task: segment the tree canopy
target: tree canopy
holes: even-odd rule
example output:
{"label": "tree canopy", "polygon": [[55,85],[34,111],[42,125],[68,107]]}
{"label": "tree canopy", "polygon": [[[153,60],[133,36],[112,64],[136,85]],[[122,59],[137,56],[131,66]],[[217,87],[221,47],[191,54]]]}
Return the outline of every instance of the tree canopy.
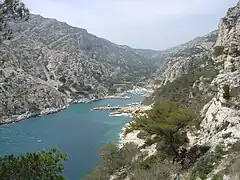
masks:
{"label": "tree canopy", "polygon": [[38,180],[59,180],[66,179],[62,175],[64,169],[63,162],[68,159],[67,158],[67,154],[66,153],[62,153],[57,149],[52,149],[48,151],[44,150],[40,152],[33,153],[29,153],[22,155],[19,156],[9,155],[2,157],[0,157],[0,179],[5,180],[33,180],[31,179]]}
{"label": "tree canopy", "polygon": [[24,3],[23,3],[19,0],[0,0],[0,42],[3,40],[11,38],[12,32],[11,28],[9,26],[9,22],[18,22],[27,20],[29,17],[29,10],[26,8]]}
{"label": "tree canopy", "polygon": [[146,113],[148,114],[144,117],[136,118],[130,125],[125,132],[130,132],[134,130],[142,130],[147,132],[150,134],[155,134],[159,137],[161,137],[161,144],[164,144],[164,147],[161,147],[161,151],[165,151],[166,152],[173,157],[177,155],[177,149],[187,141],[185,133],[182,133],[180,130],[188,125],[193,123],[196,118],[195,113],[189,109],[180,107],[180,105],[174,102],[168,101],[161,102],[156,102],[151,110]]}

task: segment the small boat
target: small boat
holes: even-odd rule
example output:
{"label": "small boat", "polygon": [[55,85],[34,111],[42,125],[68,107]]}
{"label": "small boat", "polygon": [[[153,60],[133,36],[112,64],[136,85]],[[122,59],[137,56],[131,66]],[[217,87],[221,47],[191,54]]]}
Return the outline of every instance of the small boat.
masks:
{"label": "small boat", "polygon": [[133,102],[132,105],[139,105],[141,103],[137,102]]}
{"label": "small boat", "polygon": [[110,104],[108,104],[107,107],[110,107]]}

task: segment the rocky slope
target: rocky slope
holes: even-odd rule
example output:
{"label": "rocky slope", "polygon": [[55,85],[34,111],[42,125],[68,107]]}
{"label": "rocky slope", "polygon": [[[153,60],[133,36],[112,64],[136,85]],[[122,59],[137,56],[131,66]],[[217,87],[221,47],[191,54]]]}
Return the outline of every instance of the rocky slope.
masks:
{"label": "rocky slope", "polygon": [[18,24],[11,24],[14,36],[11,40],[5,41],[0,45],[0,81],[1,85],[0,92],[0,108],[4,110],[0,112],[0,123],[14,121],[19,115],[28,116],[54,111],[64,108],[71,103],[102,98],[106,94],[114,92],[116,88],[113,84],[121,84],[128,83],[135,84],[141,82],[145,82],[158,69],[154,76],[153,81],[149,84],[163,84],[174,79],[184,73],[192,60],[203,56],[213,44],[216,38],[217,30],[205,36],[197,38],[185,44],[162,51],[158,51],[145,49],[134,49],[127,46],[117,45],[88,33],[85,29],[75,28],[54,19],[49,19],[36,15],[31,15],[29,21]]}
{"label": "rocky slope", "polygon": [[[239,143],[240,139],[240,68],[240,2],[234,7],[229,9],[226,16],[221,19],[219,26],[219,33],[213,52],[213,59],[216,65],[219,69],[219,73],[216,78],[214,78],[211,84],[217,91],[211,101],[205,105],[202,111],[203,120],[201,126],[201,130],[198,137],[197,143],[207,143],[213,146],[220,145],[227,149]],[[213,174],[215,173],[224,174],[225,179],[238,180],[240,176],[239,172],[240,172],[239,165],[237,169],[234,164],[240,162],[239,151],[237,156],[232,156],[232,153],[228,154],[222,162],[216,169]],[[233,170],[230,174],[224,171],[227,167],[227,163]]]}
{"label": "rocky slope", "polygon": [[[213,51],[214,54],[216,54],[213,58],[214,62],[219,69],[219,73],[217,77],[212,80],[211,86],[215,88],[217,92],[212,100],[203,108],[202,113],[205,117],[202,125],[204,131],[211,130],[211,136],[207,133],[203,139],[208,139],[208,142],[212,144],[225,142],[226,146],[229,143],[233,143],[240,139],[240,132],[239,134],[240,126],[240,3],[235,7],[228,10],[227,16],[221,19],[219,26],[219,35]],[[228,124],[225,130],[220,132],[216,130],[218,126],[224,124]],[[231,133],[231,137],[223,139],[222,137],[223,133]]]}
{"label": "rocky slope", "polygon": [[120,46],[90,34],[84,29],[72,27],[65,23],[59,22],[54,19],[49,19],[36,15],[31,15],[29,21],[11,25],[14,36],[11,40],[4,41],[0,46],[0,120],[0,124],[6,122],[16,120],[16,117],[23,114],[28,115],[32,115],[47,112],[51,109],[55,111],[64,107],[71,103],[84,101],[86,98],[89,100],[102,98],[106,94],[110,92],[114,84],[128,82],[135,83],[148,77],[150,73],[156,69],[149,59],[136,53],[133,49]]}
{"label": "rocky slope", "polygon": [[216,41],[218,32],[217,30],[214,31],[202,37],[198,37],[184,44],[165,50],[158,54],[158,58],[161,59],[164,64],[165,65],[161,65],[154,75],[154,79],[149,82],[152,85],[156,84],[155,85],[159,87],[159,86],[164,85],[168,82],[171,82],[182,75],[182,74],[186,73],[190,65],[196,61],[200,60],[203,57],[210,51]]}
{"label": "rocky slope", "polygon": [[[240,52],[240,2],[234,7],[229,9],[226,16],[220,20],[218,33],[215,31],[206,36],[214,37],[211,42],[203,40],[199,42],[203,45],[199,49],[194,44],[195,50],[191,50],[189,54],[177,56],[173,55],[167,65],[158,72],[156,76],[160,88],[153,94],[152,98],[160,97],[160,99],[176,100],[182,104],[187,103],[191,108],[194,101],[201,105],[195,110],[200,110],[201,121],[199,130],[191,129],[188,133],[188,137],[191,145],[210,146],[210,151],[196,162],[194,166],[183,175],[183,179],[212,179],[239,180],[240,176],[240,156],[240,150],[239,146],[240,138]],[[194,61],[196,66],[190,66]],[[216,43],[213,42],[217,34]],[[168,94],[166,90],[171,91]],[[187,52],[185,48],[184,53]],[[198,64],[195,63],[198,60]]]}
{"label": "rocky slope", "polygon": [[[240,180],[240,70],[240,2],[234,7],[229,9],[226,16],[221,19],[218,30],[202,38],[198,38],[181,48],[176,48],[175,53],[172,48],[173,53],[168,53],[165,58],[170,58],[167,64],[156,73],[155,80],[158,80],[157,88],[151,97],[152,102],[157,101],[161,103],[166,100],[177,102],[182,111],[187,108],[194,111],[195,116],[192,117],[193,122],[184,127],[179,127],[181,134],[175,134],[179,139],[187,137],[187,141],[181,144],[173,138],[163,143],[164,133],[157,139],[148,136],[157,126],[156,137],[160,131],[166,130],[168,135],[171,131],[171,110],[167,111],[162,111],[157,109],[151,113],[147,117],[133,122],[126,131],[125,140],[139,145],[136,152],[132,156],[130,163],[128,163],[128,155],[126,161],[128,164],[120,169],[115,170],[110,179],[172,179],[179,171],[181,179],[188,180]],[[178,152],[173,156],[167,153],[171,148],[166,151],[166,147],[173,141],[175,142],[174,146],[178,146]],[[175,112],[173,121],[180,120],[181,115]],[[120,152],[132,144],[124,144]],[[157,124],[154,124],[154,117],[158,115],[161,117],[156,120]],[[147,158],[140,159],[144,154]],[[165,114],[167,118],[161,121]],[[146,150],[146,154],[141,152]]]}

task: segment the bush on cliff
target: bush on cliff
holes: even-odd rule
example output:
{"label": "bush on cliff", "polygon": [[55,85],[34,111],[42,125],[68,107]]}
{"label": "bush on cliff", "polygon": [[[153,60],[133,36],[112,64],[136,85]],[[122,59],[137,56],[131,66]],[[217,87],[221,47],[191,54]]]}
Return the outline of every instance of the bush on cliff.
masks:
{"label": "bush on cliff", "polygon": [[[205,56],[201,60],[197,60],[190,64],[188,68],[187,73],[176,79],[172,82],[168,82],[166,85],[162,86],[154,92],[152,96],[146,99],[143,103],[150,104],[156,101],[172,101],[180,103],[181,105],[194,110],[198,112],[203,106],[203,105],[207,103],[211,97],[212,90],[209,85],[213,79],[217,76],[218,70],[214,64],[213,60],[209,57]],[[203,90],[199,90],[198,86],[200,82],[203,86]],[[196,86],[192,86],[195,84],[196,82]]]}
{"label": "bush on cliff", "polygon": [[231,96],[230,95],[230,89],[229,85],[224,85],[223,88],[224,93],[223,94],[223,98],[226,98],[224,99],[229,100]]}
{"label": "bush on cliff", "polygon": [[180,105],[173,102],[167,101],[159,102],[155,103],[152,110],[148,111],[145,117],[136,118],[130,125],[127,129],[127,133],[134,130],[142,130],[151,134],[155,134],[159,137],[161,137],[159,141],[162,144],[165,146],[161,146],[161,150],[166,152],[174,156],[177,154],[177,149],[183,144],[187,141],[186,134],[180,131],[180,130],[193,122],[196,118],[195,114],[190,110],[185,108],[181,108]]}
{"label": "bush on cliff", "polygon": [[216,46],[214,47],[213,56],[217,57],[223,54],[224,47],[222,46]]}

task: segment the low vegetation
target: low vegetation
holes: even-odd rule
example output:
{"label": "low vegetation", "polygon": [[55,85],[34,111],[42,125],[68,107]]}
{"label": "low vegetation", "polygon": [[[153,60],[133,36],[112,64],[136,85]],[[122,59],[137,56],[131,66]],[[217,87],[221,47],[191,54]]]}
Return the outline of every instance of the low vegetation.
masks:
{"label": "low vegetation", "polygon": [[203,180],[207,178],[208,174],[209,174],[213,171],[214,167],[216,167],[221,161],[221,160],[225,154],[222,147],[221,146],[217,146],[214,152],[209,152],[204,156],[201,157],[197,162],[193,168],[192,172],[191,173],[190,180],[194,180],[198,177]]}
{"label": "low vegetation", "polygon": [[[109,160],[104,159],[102,164],[91,173],[88,177],[90,179],[106,179],[114,174],[120,177],[128,177],[133,180],[138,179],[142,180],[147,179],[171,179],[171,175],[175,173],[180,169],[185,170],[194,167],[191,177],[193,179],[196,177],[204,177],[210,172],[213,167],[212,164],[208,164],[203,157],[207,157],[210,152],[208,152],[209,148],[208,146],[194,146],[189,149],[186,148],[188,141],[184,128],[194,126],[198,128],[200,123],[199,112],[203,105],[207,103],[211,99],[215,92],[213,89],[209,88],[211,82],[218,75],[218,69],[216,68],[212,59],[206,56],[199,61],[192,63],[189,67],[188,72],[172,82],[165,85],[155,91],[153,96],[148,99],[149,103],[156,102],[151,110],[147,111],[144,117],[135,118],[126,129],[125,134],[129,133],[135,130],[139,130],[142,132],[138,134],[138,138],[145,140],[145,144],[139,148],[144,148],[153,144],[156,144],[157,152],[156,154],[146,159],[142,153],[142,155],[137,147],[134,152],[132,152],[131,158],[124,153],[121,151],[128,151],[126,147],[115,151],[113,159],[111,155],[106,158]],[[125,160],[125,163],[118,163],[117,159]],[[155,136],[153,139],[149,137],[154,134]],[[213,157],[214,161],[219,157]],[[202,89],[199,87],[202,82]],[[106,164],[106,162],[111,162],[110,164]],[[133,160],[129,162],[129,158]],[[109,167],[114,168],[109,170]],[[121,154],[125,154],[125,157]]]}
{"label": "low vegetation", "polygon": [[[145,103],[150,104],[156,101],[161,101],[165,100],[177,102],[188,108],[192,109],[197,112],[201,109],[203,105],[207,103],[212,97],[214,93],[215,93],[213,89],[209,88],[211,81],[218,75],[218,70],[214,64],[213,60],[209,57],[205,56],[200,60],[195,62],[190,65],[187,73],[176,79],[172,82],[165,85],[158,89],[154,92],[153,96],[146,100]],[[202,85],[202,89],[198,87]]]}
{"label": "low vegetation", "polygon": [[[116,145],[112,144],[108,144],[101,150],[100,155],[103,161],[102,162],[93,172],[86,177],[84,178],[87,180],[102,180],[109,179],[111,175],[118,172],[120,168],[127,168],[132,167],[133,163],[132,159],[139,151],[136,145],[134,144],[128,144],[123,147],[124,148],[118,149]],[[121,175],[124,176],[124,175],[125,174]]]}
{"label": "low vegetation", "polygon": [[223,88],[224,93],[223,94],[223,98],[226,98],[224,99],[229,100],[231,96],[230,95],[230,89],[229,85],[224,85]]}
{"label": "low vegetation", "polygon": [[63,173],[64,168],[63,163],[67,158],[67,154],[63,153],[56,149],[52,149],[48,151],[44,150],[40,152],[32,153],[28,153],[24,155],[16,156],[12,155],[8,155],[0,158],[0,175],[1,179],[6,180],[11,180],[9,179],[15,180],[38,179],[43,179],[62,180],[66,178],[60,174]]}
{"label": "low vegetation", "polygon": [[[103,162],[90,174],[84,179],[89,180],[105,180],[114,177],[120,180],[127,177],[131,180],[138,180],[159,179],[170,179],[170,175],[178,169],[176,164],[167,163],[167,164],[163,162],[159,155],[153,155],[146,158],[146,154],[140,152],[136,145],[132,144],[127,144],[121,149],[119,149],[109,156],[105,158],[103,158]],[[109,144],[107,150],[105,147],[104,151],[108,151]]]}
{"label": "low vegetation", "polygon": [[[188,168],[197,161],[197,159],[209,149],[199,147],[195,147],[189,151],[184,148],[181,152],[179,151],[180,147],[184,147],[188,143],[188,139],[183,129],[185,127],[193,124],[196,119],[195,113],[188,109],[182,107],[178,104],[168,101],[155,103],[152,110],[148,111],[146,116],[140,118],[136,118],[127,129],[127,133],[136,130],[142,130],[138,135],[138,137],[146,140],[145,145],[139,148],[133,144],[124,145],[123,149],[119,149],[114,145],[107,145],[100,154],[103,160],[103,161],[86,179],[92,180],[97,179],[108,179],[113,175],[121,176],[123,178],[128,177],[133,180],[138,179],[171,179],[171,175],[176,172],[179,167],[183,167]],[[141,148],[157,143],[157,154],[151,156],[146,158],[145,154],[140,152]],[[150,138],[152,134],[157,135],[152,139]],[[170,163],[172,162],[179,162],[177,163]]]}
{"label": "low vegetation", "polygon": [[188,109],[184,108],[182,108],[177,104],[173,102],[168,101],[164,101],[166,102],[156,103],[153,107],[153,109],[148,112],[147,111],[147,115],[143,117],[137,118],[133,121],[127,129],[127,132],[130,132],[134,130],[142,130],[150,134],[155,134],[160,137],[161,137],[161,142],[166,145],[162,150],[174,154],[176,154],[179,147],[180,146],[186,142],[185,133],[180,132],[180,130],[190,124],[196,120],[195,115],[193,112]]}
{"label": "low vegetation", "polygon": [[216,46],[214,47],[213,56],[217,57],[223,54],[224,47],[222,46]]}

